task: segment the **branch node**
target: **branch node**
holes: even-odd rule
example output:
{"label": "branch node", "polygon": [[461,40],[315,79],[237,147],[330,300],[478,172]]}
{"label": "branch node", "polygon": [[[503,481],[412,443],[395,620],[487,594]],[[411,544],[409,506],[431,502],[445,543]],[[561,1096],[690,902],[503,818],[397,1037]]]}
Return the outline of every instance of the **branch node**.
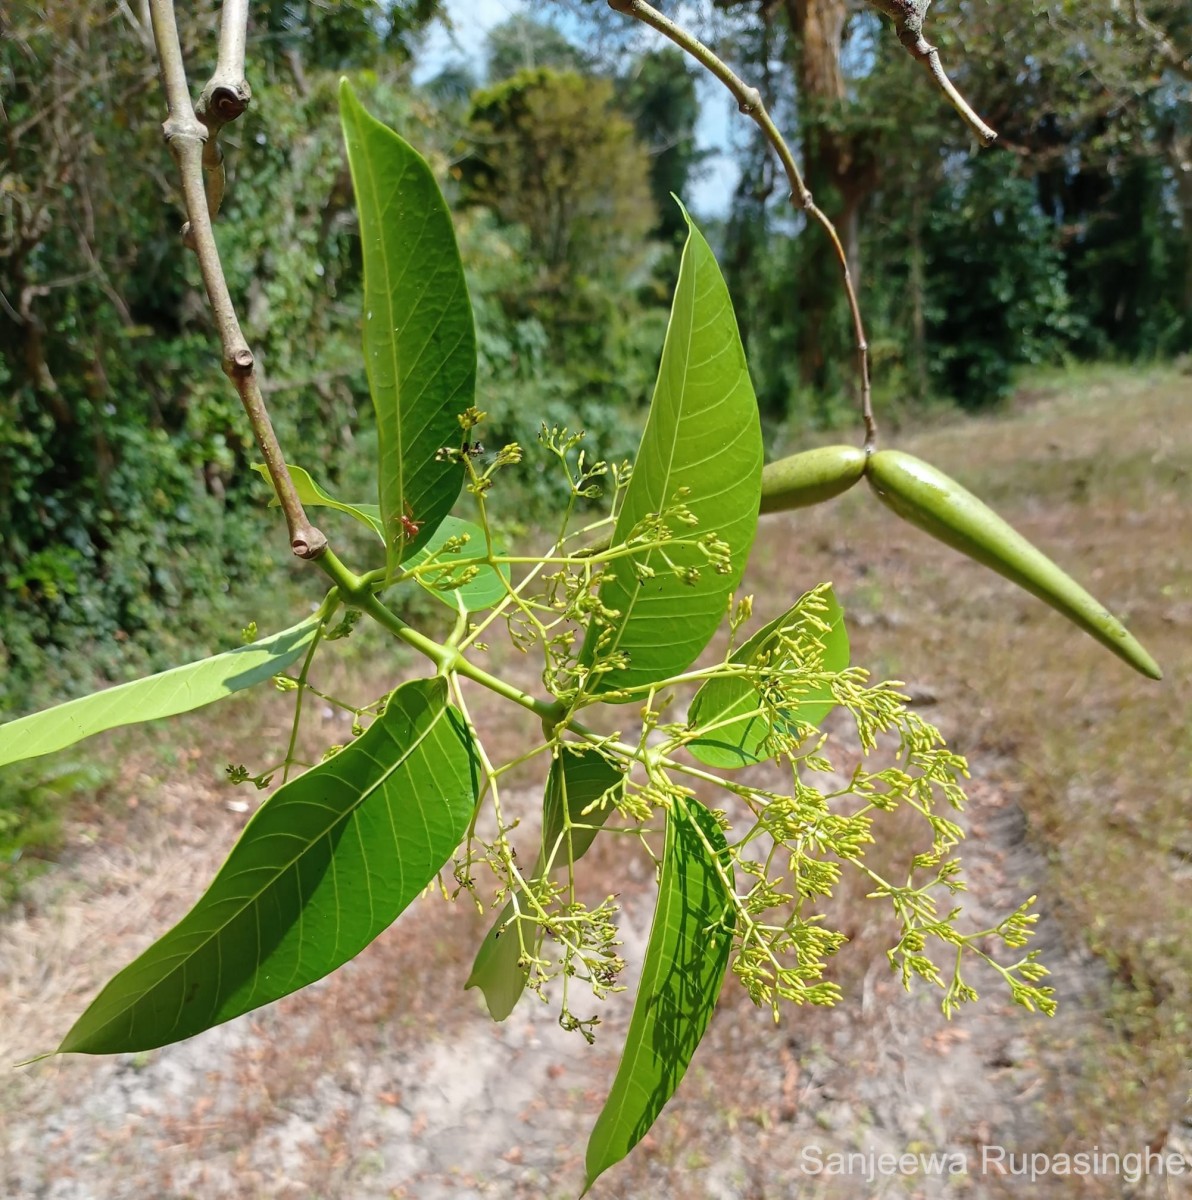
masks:
{"label": "branch node", "polygon": [[897,37],[901,44],[918,60],[925,60],[935,47],[926,41],[919,29],[912,29],[904,26],[898,30]]}
{"label": "branch node", "polygon": [[763,108],[763,101],[759,90],[755,87],[748,87],[739,100],[739,110],[742,114],[751,115]]}
{"label": "branch node", "polygon": [[313,526],[308,526],[303,530],[298,531],[292,539],[291,544],[292,551],[296,557],[309,561],[321,557],[328,547],[327,537],[319,529]]}
{"label": "branch node", "polygon": [[193,111],[176,114],[171,113],[162,125],[163,134],[172,153],[177,154],[176,143],[191,141],[205,143],[208,137],[208,128],[195,117]]}
{"label": "branch node", "polygon": [[250,349],[246,346],[242,346],[233,351],[225,364],[225,371],[233,380],[245,378],[252,373],[255,363],[254,357]]}
{"label": "branch node", "polygon": [[233,85],[225,84],[210,85],[200,98],[197,110],[199,117],[211,123],[210,118],[214,118],[214,122],[221,126],[239,118],[251,103],[251,89],[247,81],[242,79]]}
{"label": "branch node", "polygon": [[988,147],[997,139],[997,132],[982,120],[956,88],[942,66],[937,47],[927,41],[923,36],[920,29],[899,25],[897,35],[899,41],[913,57],[924,65],[935,81],[937,86],[976,136],[983,146]]}

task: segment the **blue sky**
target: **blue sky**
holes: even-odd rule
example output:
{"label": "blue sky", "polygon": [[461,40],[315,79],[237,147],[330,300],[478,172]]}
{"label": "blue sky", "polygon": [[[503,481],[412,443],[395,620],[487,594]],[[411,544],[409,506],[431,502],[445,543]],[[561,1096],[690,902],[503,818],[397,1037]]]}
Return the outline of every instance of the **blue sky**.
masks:
{"label": "blue sky", "polygon": [[[698,147],[714,152],[706,161],[705,175],[692,187],[690,196],[684,198],[697,216],[724,216],[739,173],[729,153],[733,123],[740,120],[730,97],[715,81],[705,77],[700,85],[701,115],[696,131]],[[420,58],[417,79],[431,77],[446,63],[463,58],[479,67],[486,33],[494,26],[514,15],[533,11],[524,0],[447,0],[446,7],[454,27],[450,35],[442,23],[435,22],[428,33]],[[610,20],[621,19],[610,11],[606,15]]]}

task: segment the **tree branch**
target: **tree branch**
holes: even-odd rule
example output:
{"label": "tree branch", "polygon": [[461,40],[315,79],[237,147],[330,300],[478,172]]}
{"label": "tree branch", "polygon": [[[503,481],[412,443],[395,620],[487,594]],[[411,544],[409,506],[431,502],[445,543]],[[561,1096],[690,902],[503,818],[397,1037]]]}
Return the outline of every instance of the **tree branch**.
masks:
{"label": "tree branch", "polygon": [[[150,0],[153,30],[164,81],[169,113],[162,129],[179,170],[189,225],[189,242],[196,254],[221,342],[224,371],[236,386],[287,521],[292,548],[297,557],[317,558],[327,547],[326,538],[307,518],[287,468],[261,394],[254,357],[244,337],[228,289],[215,240],[204,182],[203,157],[209,130],[198,118],[190,100],[172,0]],[[239,8],[239,2],[228,7]]]}
{"label": "tree branch", "polygon": [[942,92],[984,146],[991,145],[997,138],[997,133],[980,118],[953,84],[944,70],[936,47],[926,41],[922,32],[923,21],[931,0],[866,0],[867,4],[893,19],[899,40],[911,55],[925,66]]}
{"label": "tree branch", "polygon": [[220,43],[215,71],[200,95],[195,111],[198,118],[207,128],[209,135],[204,145],[203,162],[208,208],[213,219],[218,214],[223,198],[226,181],[223,152],[219,142],[219,136],[224,126],[239,118],[251,102],[251,89],[244,72],[248,9],[248,0],[224,0],[221,12]]}
{"label": "tree branch", "polygon": [[815,203],[789,148],[766,109],[760,92],[743,81],[710,49],[693,36],[643,0],[607,0],[611,8],[655,29],[696,60],[724,84],[737,101],[740,111],[757,123],[782,164],[791,190],[791,201],[803,210],[824,229],[832,245],[841,269],[855,335],[861,411],[865,429],[866,447],[871,449],[876,443],[877,429],[872,407],[868,349],[862,317],[846,253],[834,225]]}
{"label": "tree branch", "polygon": [[1179,74],[1186,80],[1192,81],[1192,54],[1185,55],[1180,52],[1165,31],[1148,18],[1142,8],[1140,0],[1132,0],[1131,13],[1133,24],[1149,38],[1156,52],[1165,65]]}

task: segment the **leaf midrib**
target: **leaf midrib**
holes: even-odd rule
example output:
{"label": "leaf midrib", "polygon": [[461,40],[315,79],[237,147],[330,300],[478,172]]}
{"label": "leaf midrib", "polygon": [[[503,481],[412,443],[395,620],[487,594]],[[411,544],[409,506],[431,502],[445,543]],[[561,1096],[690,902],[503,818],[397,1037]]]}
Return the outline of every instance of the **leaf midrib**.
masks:
{"label": "leaf midrib", "polygon": [[[648,949],[652,944],[654,928],[660,921],[667,932],[672,932],[671,915],[680,901],[680,889],[673,886],[668,889],[664,907],[661,890],[659,903],[647,942]],[[663,955],[648,957],[644,965],[639,987],[639,995],[645,995],[648,981],[651,996],[657,995],[656,983],[663,969]],[[645,1038],[639,1036],[634,1041],[634,1050],[631,1057],[624,1058],[615,1078],[621,1078],[623,1066],[629,1065],[631,1069],[624,1071],[625,1079],[632,1082],[645,1052]],[[664,864],[669,864],[674,870],[678,839],[677,820],[673,815],[668,823],[666,841],[664,848]],[[684,801],[676,799],[674,804],[682,819],[694,827],[697,833],[704,834],[696,818]],[[610,1121],[610,1133],[621,1129],[628,1097],[626,1094],[616,1106],[615,1120]],[[632,1038],[636,1028],[636,1022],[632,1019],[627,1037]],[[605,1167],[587,1180],[589,1188]],[[690,1065],[690,1059],[683,1066],[684,1072]],[[643,1015],[643,1028],[649,1018]]]}
{"label": "leaf midrib", "polygon": [[[384,252],[383,211],[380,201],[378,180],[373,167],[373,155],[362,152],[361,172],[367,179],[373,211],[381,241],[381,271],[384,281],[384,310],[388,315],[387,329],[395,329],[394,282],[390,274],[388,254]],[[398,355],[396,351],[396,339],[392,336],[387,339],[389,345],[395,403],[393,420],[387,423],[392,428],[397,459],[396,476],[399,497],[404,496],[405,488],[404,474],[405,448],[400,410],[402,390]],[[368,116],[353,95],[353,118],[359,141],[365,141],[361,116]],[[388,557],[390,542],[388,526],[384,510],[385,489],[382,489],[382,520],[385,527],[384,537]],[[404,162],[395,184],[395,191],[409,167]],[[396,559],[400,558],[404,535],[399,541],[392,566],[397,566]],[[368,280],[372,277],[366,266],[366,298],[369,291]],[[391,136],[391,131],[378,122],[378,129]],[[368,332],[369,315],[366,319],[366,336]]]}
{"label": "leaf midrib", "polygon": [[[687,377],[689,371],[696,305],[696,284],[699,268],[693,262],[690,289],[688,322],[685,334],[683,365],[683,390],[680,396],[685,395]],[[624,568],[630,572],[629,599],[614,642],[611,647],[614,652],[618,649],[629,626],[644,589],[633,573],[631,564]],[[665,483],[660,489],[662,495],[653,497],[661,509],[665,508],[678,440],[679,413],[675,411],[676,436],[670,439],[665,476]],[[643,563],[648,567],[657,550],[649,550]],[[655,411],[657,396],[651,406],[651,417]],[[616,531],[622,538],[628,531]],[[659,388],[661,389],[663,377],[660,372]],[[636,514],[635,521],[640,520],[642,514]],[[664,345],[664,361],[668,346]],[[682,408],[681,398],[676,408]],[[647,434],[650,427],[647,421]]]}

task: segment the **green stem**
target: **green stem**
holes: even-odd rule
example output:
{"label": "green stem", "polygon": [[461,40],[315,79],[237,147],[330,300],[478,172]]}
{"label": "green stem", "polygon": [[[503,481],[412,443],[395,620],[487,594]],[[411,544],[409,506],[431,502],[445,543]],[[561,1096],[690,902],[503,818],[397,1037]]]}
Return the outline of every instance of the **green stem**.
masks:
{"label": "green stem", "polygon": [[366,613],[392,634],[430,659],[441,675],[458,674],[533,712],[544,720],[557,721],[565,711],[561,703],[540,700],[469,662],[454,647],[441,645],[405,623],[379,600],[373,592],[374,581],[367,577],[358,576],[341,562],[329,547],[316,561],[336,585],[344,602]]}
{"label": "green stem", "polygon": [[290,768],[293,763],[302,713],[308,675],[313,659],[322,637],[322,625],[320,625],[313,638],[300,672],[294,712],[283,772],[283,783],[288,781]]}
{"label": "green stem", "polygon": [[[203,166],[204,147],[209,135],[191,104],[174,9],[173,0],[150,0],[152,25],[170,112],[163,126],[166,141],[178,167],[188,221],[183,238],[195,251],[222,347],[223,370],[237,389],[288,524],[292,550],[300,558],[317,559],[327,542],[324,534],[308,520],[273,429],[255,368],[255,358],[243,334],[229,290],[214,235]],[[240,0],[231,5],[221,63],[230,70],[235,67]],[[247,104],[247,83],[242,98]]]}
{"label": "green stem", "polygon": [[469,614],[466,608],[460,606],[452,630],[447,639],[447,645],[458,653],[461,645],[468,632]]}
{"label": "green stem", "polygon": [[702,65],[722,83],[736,99],[740,111],[756,123],[780,160],[791,189],[791,201],[802,209],[821,226],[828,237],[842,272],[843,284],[853,324],[859,377],[860,402],[868,449],[876,445],[877,429],[872,409],[868,349],[863,321],[845,249],[832,222],[814,202],[788,146],[766,109],[760,92],[737,76],[715,53],[687,31],[642,0],[607,0],[611,8],[655,29]]}

